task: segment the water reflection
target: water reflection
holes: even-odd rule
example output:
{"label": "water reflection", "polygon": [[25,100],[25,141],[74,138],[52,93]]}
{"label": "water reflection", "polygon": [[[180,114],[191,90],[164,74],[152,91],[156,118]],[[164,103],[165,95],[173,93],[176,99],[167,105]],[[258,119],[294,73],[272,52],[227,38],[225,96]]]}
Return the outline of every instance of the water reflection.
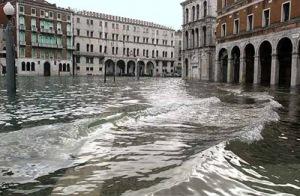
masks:
{"label": "water reflection", "polygon": [[118,78],[116,83],[104,83],[98,78],[31,78],[19,78],[19,97],[12,103],[1,90],[0,103],[1,130],[0,153],[0,178],[2,194],[69,195],[196,195],[262,195],[282,193],[296,195],[299,191],[299,154],[299,94],[295,92],[291,93],[285,91],[220,84],[186,82],[179,79],[144,79],[138,82],[131,78]]}

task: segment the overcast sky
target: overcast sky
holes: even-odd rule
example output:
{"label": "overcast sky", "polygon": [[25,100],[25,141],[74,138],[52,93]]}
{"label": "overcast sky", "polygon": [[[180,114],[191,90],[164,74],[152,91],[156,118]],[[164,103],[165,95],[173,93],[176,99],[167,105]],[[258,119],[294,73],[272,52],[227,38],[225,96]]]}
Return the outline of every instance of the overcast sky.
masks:
{"label": "overcast sky", "polygon": [[48,0],[49,2],[54,3],[61,7],[69,7],[82,10],[86,10],[98,12],[120,16],[143,20],[151,22],[159,23],[159,24],[174,28],[175,30],[180,29],[182,20],[182,11],[180,3],[184,0]]}

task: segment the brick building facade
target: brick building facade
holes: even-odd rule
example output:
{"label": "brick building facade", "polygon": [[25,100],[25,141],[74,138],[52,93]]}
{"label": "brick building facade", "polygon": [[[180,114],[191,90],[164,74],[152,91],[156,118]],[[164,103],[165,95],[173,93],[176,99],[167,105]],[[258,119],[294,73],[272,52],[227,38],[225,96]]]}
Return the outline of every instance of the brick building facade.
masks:
{"label": "brick building facade", "polygon": [[217,28],[216,32],[217,40],[216,54],[215,81],[272,85],[284,85],[295,86],[300,84],[300,65],[299,57],[300,25],[300,0],[218,0],[218,7]]}

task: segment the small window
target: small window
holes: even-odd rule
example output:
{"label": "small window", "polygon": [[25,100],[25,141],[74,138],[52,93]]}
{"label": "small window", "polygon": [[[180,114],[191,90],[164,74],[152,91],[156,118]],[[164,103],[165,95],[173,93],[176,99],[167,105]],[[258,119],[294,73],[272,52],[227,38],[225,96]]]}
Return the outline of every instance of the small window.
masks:
{"label": "small window", "polygon": [[263,25],[262,23],[263,27],[268,27],[270,24],[270,9],[266,9],[268,10],[264,10],[263,13]]}
{"label": "small window", "polygon": [[41,16],[44,16],[45,15],[45,11],[43,10],[41,10],[40,13]]}
{"label": "small window", "polygon": [[290,20],[290,2],[286,2],[288,3],[284,3],[282,6],[282,22],[285,22]]}
{"label": "small window", "polygon": [[49,17],[52,18],[53,18],[53,12],[49,12]]}
{"label": "small window", "polygon": [[37,9],[33,8],[31,10],[31,15],[35,16],[36,14],[36,10]]}
{"label": "small window", "polygon": [[234,32],[233,30],[234,34],[238,34],[239,32],[239,28],[240,30],[239,25],[239,19],[235,19],[234,22]]}
{"label": "small window", "polygon": [[252,31],[253,29],[253,14],[249,15],[248,14],[247,21],[247,29],[248,31]]}
{"label": "small window", "polygon": [[61,20],[61,14],[59,13],[57,13],[57,19],[60,20]]}
{"label": "small window", "polygon": [[33,61],[31,64],[31,71],[35,71],[35,63]]}
{"label": "small window", "polygon": [[26,71],[26,63],[24,62],[22,62],[22,71]]}
{"label": "small window", "polygon": [[24,6],[20,6],[19,8],[19,12],[24,14]]}
{"label": "small window", "polygon": [[221,32],[221,37],[225,37],[226,35],[226,23],[224,23],[223,25],[222,23]]}

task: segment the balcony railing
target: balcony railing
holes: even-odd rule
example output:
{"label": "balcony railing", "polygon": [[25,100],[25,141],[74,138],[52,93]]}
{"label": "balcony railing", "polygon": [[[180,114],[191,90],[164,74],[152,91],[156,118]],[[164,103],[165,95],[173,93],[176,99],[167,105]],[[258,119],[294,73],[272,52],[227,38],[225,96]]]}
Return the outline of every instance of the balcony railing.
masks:
{"label": "balcony railing", "polygon": [[24,41],[20,41],[19,43],[21,44],[19,45],[26,46],[26,42]]}
{"label": "balcony railing", "polygon": [[54,34],[56,32],[52,29],[47,29],[41,28],[40,31],[42,33]]}
{"label": "balcony railing", "polygon": [[38,47],[40,45],[36,42],[32,42],[31,45],[31,46]]}
{"label": "balcony railing", "polygon": [[50,48],[57,48],[58,47],[57,44],[41,43],[39,43],[39,47]]}
{"label": "balcony railing", "polygon": [[26,30],[26,26],[24,24],[20,24],[19,27],[20,30]]}

